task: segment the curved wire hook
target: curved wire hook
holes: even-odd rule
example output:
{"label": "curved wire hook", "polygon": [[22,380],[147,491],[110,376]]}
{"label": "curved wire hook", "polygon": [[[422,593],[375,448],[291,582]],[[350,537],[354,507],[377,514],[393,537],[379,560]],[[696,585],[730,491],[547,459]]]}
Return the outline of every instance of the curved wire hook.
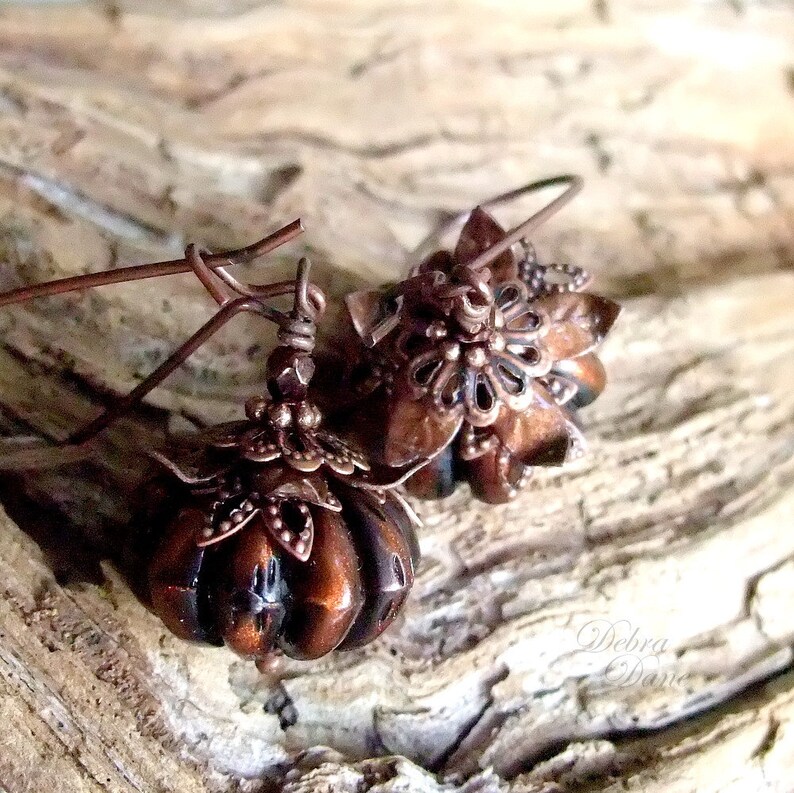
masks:
{"label": "curved wire hook", "polygon": [[[485,267],[513,245],[523,240],[565,206],[581,191],[584,182],[581,176],[565,174],[528,183],[520,187],[493,197],[478,206],[483,209],[489,209],[509,203],[524,195],[550,188],[564,186],[565,190],[558,196],[509,232],[504,239],[492,246],[466,265],[475,270]],[[439,244],[442,237],[467,219],[473,210],[468,210],[452,217],[435,230],[418,245],[413,253],[420,260]]]}
{"label": "curved wire hook", "polygon": [[[193,269],[186,258],[169,261],[125,267],[112,270],[59,279],[35,285],[22,287],[0,294],[0,307],[23,302],[40,297],[67,293],[73,291],[106,285],[188,272]],[[249,246],[233,251],[206,256],[205,262],[209,268],[214,269],[222,263],[233,264],[247,263],[261,257],[300,235],[304,229],[299,218]]]}
{"label": "curved wire hook", "polygon": [[[199,250],[195,244],[189,244],[185,252],[185,260],[204,287],[219,306],[223,307],[237,298],[229,290],[238,296],[260,301],[294,292],[292,315],[288,318],[284,314],[284,325],[295,321],[297,314],[311,322],[317,322],[324,313],[327,301],[324,292],[317,286],[309,282],[310,261],[304,257],[299,260],[295,279],[266,284],[254,284],[244,283],[230,274],[224,266],[209,266],[205,257],[212,258],[212,254]],[[226,285],[228,291],[221,287]]]}
{"label": "curved wire hook", "polygon": [[319,320],[325,312],[326,306],[326,297],[324,292],[314,284],[309,281],[311,262],[307,257],[302,257],[299,261],[297,266],[295,300],[293,311],[299,315],[308,317],[315,321]]}
{"label": "curved wire hook", "polygon": [[222,266],[215,269],[214,274],[225,284],[239,295],[259,300],[269,299],[294,291],[296,298],[295,310],[299,310],[302,315],[318,321],[324,313],[326,306],[326,295],[317,285],[308,282],[309,263],[307,259],[303,258],[299,261],[297,274],[294,281],[284,281],[268,284],[245,284],[234,277]]}

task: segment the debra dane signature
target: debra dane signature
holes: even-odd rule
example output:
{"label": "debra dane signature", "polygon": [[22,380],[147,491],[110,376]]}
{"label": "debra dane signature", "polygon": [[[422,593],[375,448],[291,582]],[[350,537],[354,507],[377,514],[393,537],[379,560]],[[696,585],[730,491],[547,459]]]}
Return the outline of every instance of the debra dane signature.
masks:
{"label": "debra dane signature", "polygon": [[584,624],[577,633],[577,643],[584,652],[608,654],[612,656],[603,671],[604,679],[612,685],[624,687],[633,686],[660,687],[687,687],[691,674],[662,669],[661,657],[668,651],[668,639],[643,635],[641,631],[628,620],[611,621],[604,619],[595,619]]}

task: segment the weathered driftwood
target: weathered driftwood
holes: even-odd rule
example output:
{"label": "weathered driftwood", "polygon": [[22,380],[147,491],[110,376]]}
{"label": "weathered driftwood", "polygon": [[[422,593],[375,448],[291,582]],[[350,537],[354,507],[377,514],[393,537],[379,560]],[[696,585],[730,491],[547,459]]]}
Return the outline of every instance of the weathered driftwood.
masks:
{"label": "weathered driftwood", "polygon": [[[12,726],[5,731],[4,776],[19,780],[31,752],[43,753],[69,770],[77,790],[90,790],[107,777],[120,790],[156,784],[185,790],[220,773],[252,779],[287,765],[296,754],[318,744],[330,745],[349,758],[401,753],[425,768],[468,776],[491,766],[497,778],[514,779],[515,790],[539,790],[543,781],[638,773],[645,790],[666,775],[697,774],[698,764],[723,757],[706,781],[715,790],[765,777],[771,787],[791,774],[791,641],[794,629],[789,603],[794,589],[791,479],[794,474],[794,365],[794,277],[779,275],[712,288],[675,299],[644,298],[631,302],[606,351],[613,387],[589,418],[592,454],[572,471],[540,475],[522,499],[506,507],[485,509],[462,492],[436,506],[422,506],[424,567],[403,625],[368,650],[312,665],[289,664],[280,683],[265,679],[228,652],[193,648],[171,638],[110,570],[106,584],[59,586],[34,543],[8,522],[2,535],[4,713]],[[419,790],[436,784],[405,763],[378,761],[355,767],[339,765],[308,772],[317,752],[291,772],[356,786],[361,776],[406,774]],[[53,492],[85,509],[90,493],[67,491],[76,476],[66,469],[28,484],[29,492]],[[34,526],[52,544],[68,541],[65,526]],[[595,627],[615,622],[617,635],[596,640]],[[29,777],[33,789],[49,773],[46,763]],[[759,691],[750,684],[781,674],[779,682]],[[61,407],[70,405],[57,388],[49,393]],[[625,644],[634,629],[644,648]],[[640,681],[631,672],[640,658],[644,672]]]}
{"label": "weathered driftwood", "polygon": [[[335,296],[355,282],[393,279],[436,219],[529,178],[570,170],[589,177],[587,193],[535,240],[542,255],[592,265],[602,289],[627,298],[627,308],[604,351],[612,386],[586,414],[592,454],[570,470],[541,473],[519,502],[485,509],[462,491],[436,506],[421,505],[425,562],[404,622],[370,649],[311,665],[288,663],[280,680],[264,678],[225,650],[202,650],[178,642],[136,601],[117,571],[97,560],[117,552],[127,515],[125,496],[144,471],[143,453],[128,454],[132,438],[142,449],[162,428],[162,416],[143,412],[113,429],[98,445],[97,462],[5,482],[3,500],[23,532],[5,518],[0,533],[0,715],[0,786],[10,791],[182,790],[462,790],[785,790],[793,773],[794,513],[794,277],[773,271],[791,265],[794,131],[790,62],[794,14],[785,4],[695,4],[462,3],[436,7],[350,1],[256,7],[256,3],[7,7],[0,16],[0,229],[2,286],[174,255],[190,239],[217,249],[246,243],[300,214],[311,231],[275,262],[280,275],[308,247]],[[54,299],[4,312],[0,386],[9,431],[52,433],[79,423],[96,409],[98,389],[127,389],[212,310],[199,289],[183,276]],[[238,395],[255,387],[266,333],[243,321],[154,394],[153,403],[193,418],[220,420],[234,413]]]}

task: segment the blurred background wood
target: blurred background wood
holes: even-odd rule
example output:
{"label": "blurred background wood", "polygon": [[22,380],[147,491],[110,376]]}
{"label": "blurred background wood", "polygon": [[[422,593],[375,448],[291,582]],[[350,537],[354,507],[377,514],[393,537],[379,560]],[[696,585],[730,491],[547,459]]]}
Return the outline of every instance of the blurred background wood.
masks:
{"label": "blurred background wood", "polygon": [[[544,474],[515,505],[484,509],[462,491],[437,506],[423,506],[425,564],[404,623],[369,650],[310,665],[288,664],[284,680],[265,679],[225,650],[205,651],[173,641],[102,558],[112,554],[129,514],[125,498],[144,470],[142,449],[169,421],[222,420],[239,410],[239,396],[257,387],[269,333],[242,319],[154,394],[151,403],[170,412],[145,411],[104,436],[95,463],[4,482],[7,512],[0,534],[0,714],[0,786],[12,792],[58,788],[64,791],[462,790],[789,790],[794,752],[792,720],[794,385],[794,10],[787,2],[474,2],[419,3],[382,1],[180,2],[6,3],[0,11],[0,288],[177,255],[191,240],[215,249],[244,245],[300,215],[308,233],[257,269],[282,278],[307,251],[320,281],[337,298],[353,285],[392,280],[405,270],[413,247],[440,219],[523,181],[573,171],[587,178],[585,193],[535,238],[541,257],[592,268],[599,288],[628,306],[604,352],[613,385],[586,415],[592,454],[570,471]],[[128,390],[209,315],[211,304],[188,275],[42,300],[3,312],[0,374],[7,432],[55,431],[91,415],[108,390]],[[620,621],[632,628],[589,653],[585,630]],[[629,682],[617,672],[639,654],[649,679]],[[633,632],[654,642],[642,652],[616,643]],[[526,214],[530,202],[499,214],[507,224]]]}

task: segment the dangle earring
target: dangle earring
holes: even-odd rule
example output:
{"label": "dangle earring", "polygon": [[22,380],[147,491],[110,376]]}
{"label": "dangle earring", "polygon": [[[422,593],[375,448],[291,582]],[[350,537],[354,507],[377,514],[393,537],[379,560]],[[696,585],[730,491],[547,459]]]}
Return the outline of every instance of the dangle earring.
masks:
{"label": "dangle earring", "polygon": [[[367,432],[367,437],[380,439],[371,452],[387,466],[407,466],[423,459],[431,461],[406,482],[409,492],[420,497],[433,498],[449,495],[460,481],[468,482],[475,496],[489,503],[504,503],[515,496],[534,466],[559,465],[584,453],[584,441],[576,420],[576,410],[594,400],[606,385],[606,374],[593,349],[601,342],[619,314],[618,304],[585,291],[590,276],[578,267],[540,264],[528,236],[572,199],[583,186],[580,177],[562,176],[535,182],[495,198],[468,213],[454,251],[434,250],[415,266],[405,280],[390,288],[353,293],[345,299],[352,323],[364,346],[350,386],[358,400],[357,414],[363,426],[380,426],[381,432]],[[564,192],[509,233],[485,210],[541,189],[563,186]],[[426,251],[457,223],[455,219],[419,247]]]}
{"label": "dangle earring", "polygon": [[[316,659],[333,650],[358,648],[380,635],[396,618],[412,585],[419,560],[415,515],[393,487],[417,469],[410,465],[398,470],[370,465],[366,457],[323,427],[321,413],[310,398],[316,323],[325,309],[325,295],[308,280],[309,262],[301,259],[296,280],[267,285],[243,284],[222,266],[254,258],[301,233],[297,222],[245,250],[206,256],[190,245],[183,260],[72,278],[0,295],[0,305],[84,287],[192,270],[219,306],[219,311],[138,387],[65,442],[65,449],[75,449],[128,411],[233,317],[244,312],[260,316],[278,325],[278,343],[268,357],[266,371],[267,394],[247,401],[245,420],[215,426],[151,452],[164,471],[143,490],[137,554],[144,583],[137,586],[149,606],[177,637],[227,647],[262,664],[279,651],[295,659]],[[0,463],[5,469],[31,466],[29,459],[10,452]],[[293,309],[283,313],[264,301],[293,293]]]}

